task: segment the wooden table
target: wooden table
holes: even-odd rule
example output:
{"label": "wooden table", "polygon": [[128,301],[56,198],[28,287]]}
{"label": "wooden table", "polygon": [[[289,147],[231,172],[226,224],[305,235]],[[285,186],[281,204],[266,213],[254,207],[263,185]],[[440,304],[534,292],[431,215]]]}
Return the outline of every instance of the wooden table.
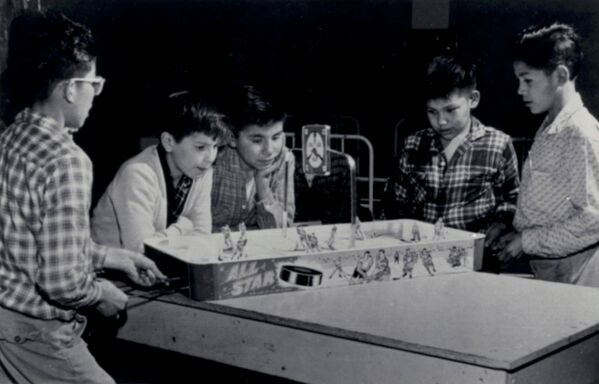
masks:
{"label": "wooden table", "polygon": [[142,304],[140,298],[132,298],[128,321],[118,336],[123,339],[305,382],[326,383],[591,383],[599,381],[599,290],[554,283],[473,272],[368,284],[258,296],[212,302],[195,302],[180,294],[173,294]]}

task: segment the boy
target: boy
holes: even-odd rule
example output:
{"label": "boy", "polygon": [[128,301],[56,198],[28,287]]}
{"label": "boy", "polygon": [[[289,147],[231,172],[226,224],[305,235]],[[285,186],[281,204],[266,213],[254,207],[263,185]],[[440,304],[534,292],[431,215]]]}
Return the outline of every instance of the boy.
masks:
{"label": "boy", "polygon": [[194,233],[210,233],[212,226],[210,196],[212,185],[212,165],[216,157],[218,146],[228,132],[224,117],[204,101],[195,100],[189,92],[180,92],[169,97],[159,144],[149,147],[128,161],[121,167],[96,206],[92,220],[92,237],[101,244],[142,251],[144,239],[154,236],[186,235]]}
{"label": "boy", "polygon": [[514,214],[519,185],[517,160],[515,151],[509,136],[495,129],[484,125],[470,113],[479,104],[480,94],[476,87],[475,66],[459,58],[451,56],[439,56],[434,58],[428,68],[425,89],[427,114],[431,127],[417,132],[407,137],[400,157],[398,173],[387,181],[384,196],[384,213],[388,219],[407,217],[434,223],[441,219],[446,226],[473,231],[487,231],[488,237],[493,238],[504,231],[511,222]]}
{"label": "boy", "polygon": [[[235,229],[243,222],[249,228],[274,228],[283,226],[283,214],[286,213],[288,223],[292,223],[295,207],[293,183],[294,157],[285,146],[285,135],[283,129],[285,113],[267,100],[251,86],[244,86],[238,95],[235,91],[231,96],[230,113],[226,114],[230,117],[233,137],[229,145],[224,148],[217,158],[214,169],[212,200],[213,232],[218,232],[225,225]],[[285,181],[287,185],[287,196],[285,196]]]}
{"label": "boy", "polygon": [[533,114],[548,113],[535,137],[533,144],[523,168],[522,183],[514,224],[516,231],[504,236],[494,246],[500,250],[499,257],[505,264],[528,253],[533,272],[538,279],[584,285],[599,286],[599,276],[594,255],[599,244],[599,124],[584,106],[576,87],[576,81],[582,57],[578,34],[569,25],[555,24],[545,27],[528,29],[520,34],[514,46],[514,71],[519,83],[518,93]]}
{"label": "boy", "polygon": [[97,365],[80,336],[87,320],[78,311],[92,307],[107,317],[125,308],[127,296],[110,282],[96,278],[95,271],[105,268],[123,271],[137,284],[149,285],[164,277],[151,261],[140,254],[98,246],[89,237],[89,211],[92,177],[92,165],[85,153],[74,143],[71,134],[83,125],[91,108],[94,97],[101,92],[104,80],[96,75],[92,36],[89,30],[60,14],[44,13],[31,13],[18,16],[11,25],[8,67],[13,90],[19,88],[18,102],[27,107],[16,116],[15,120],[0,136],[0,257],[0,382],[35,383],[57,382],[70,383],[112,383],[110,376]]}

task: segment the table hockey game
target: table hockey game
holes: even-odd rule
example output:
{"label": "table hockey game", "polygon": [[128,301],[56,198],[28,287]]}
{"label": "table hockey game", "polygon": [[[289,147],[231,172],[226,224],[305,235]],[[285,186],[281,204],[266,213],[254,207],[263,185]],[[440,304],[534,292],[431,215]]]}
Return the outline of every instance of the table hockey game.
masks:
{"label": "table hockey game", "polygon": [[[599,291],[589,288],[476,272],[480,259],[482,235],[409,220],[362,223],[352,233],[350,225],[318,226],[257,231],[234,231],[193,238],[151,239],[146,242],[151,255],[183,275],[176,277],[186,285],[161,293],[137,291],[130,300],[128,323],[119,331],[119,338],[303,382],[325,383],[565,383],[595,383],[599,378],[599,366],[595,362],[599,346]],[[330,248],[327,243],[333,231],[334,237]],[[244,250],[235,250],[240,239]],[[307,235],[317,237],[310,242]]]}
{"label": "table hockey game", "polygon": [[270,293],[390,281],[415,278],[430,278],[440,274],[457,273],[479,269],[482,262],[483,235],[443,227],[442,220],[435,225],[412,220],[395,220],[359,223],[352,229],[350,224],[303,226],[293,228],[247,231],[243,227],[235,233],[227,227],[219,234],[170,238],[157,238],[146,240],[146,254],[153,258],[167,274],[179,276],[189,288],[188,295],[195,300],[214,300]]}

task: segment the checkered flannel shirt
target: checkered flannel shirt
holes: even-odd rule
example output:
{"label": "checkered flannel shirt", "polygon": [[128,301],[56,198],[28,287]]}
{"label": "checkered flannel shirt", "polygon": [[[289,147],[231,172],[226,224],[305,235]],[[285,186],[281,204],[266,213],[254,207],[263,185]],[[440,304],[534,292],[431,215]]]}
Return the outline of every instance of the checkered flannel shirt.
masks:
{"label": "checkered flannel shirt", "polygon": [[106,255],[106,248],[95,244],[89,237],[89,214],[92,178],[92,164],[88,157],[73,141],[66,129],[59,127],[56,121],[24,110],[17,117],[14,123],[0,135],[0,305],[37,318],[71,320],[75,315],[74,309],[96,303],[101,296],[101,288],[95,281],[94,270],[102,268]]}
{"label": "checkered flannel shirt", "polygon": [[[214,165],[213,182],[211,198],[213,227],[213,232],[219,232],[222,226],[229,225],[233,230],[237,229],[239,224],[243,222],[249,228],[274,228],[281,227],[285,194],[285,162],[281,161],[279,168],[272,175],[269,183],[272,193],[272,198],[265,201],[257,201],[255,192],[248,201],[246,191],[247,178],[253,177],[253,172],[239,156],[236,149],[226,146],[220,152]],[[287,148],[283,148],[283,156],[287,157],[288,174],[287,184],[288,188],[287,205],[288,224],[292,224],[295,212],[294,182],[294,157],[289,153]]]}
{"label": "checkered flannel shirt", "polygon": [[483,231],[493,222],[511,223],[515,211],[519,187],[518,162],[511,138],[498,130],[483,125],[474,117],[472,127],[465,140],[457,149],[449,162],[445,158],[442,147],[435,132],[430,128],[418,132],[406,138],[403,150],[400,156],[398,171],[387,180],[384,193],[383,209],[387,219],[408,217],[433,223],[442,217],[446,226],[473,231]]}

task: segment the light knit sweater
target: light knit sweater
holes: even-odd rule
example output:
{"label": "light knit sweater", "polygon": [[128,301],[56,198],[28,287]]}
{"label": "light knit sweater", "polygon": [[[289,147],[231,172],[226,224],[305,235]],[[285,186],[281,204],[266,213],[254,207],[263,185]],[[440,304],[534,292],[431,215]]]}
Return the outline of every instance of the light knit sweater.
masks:
{"label": "light knit sweater", "polygon": [[212,169],[194,179],[182,212],[177,221],[167,228],[167,196],[165,178],[160,162],[156,146],[149,147],[123,164],[94,209],[91,224],[92,238],[98,243],[111,246],[125,248],[136,251],[143,251],[143,240],[152,237],[185,235],[211,232],[211,203]]}

